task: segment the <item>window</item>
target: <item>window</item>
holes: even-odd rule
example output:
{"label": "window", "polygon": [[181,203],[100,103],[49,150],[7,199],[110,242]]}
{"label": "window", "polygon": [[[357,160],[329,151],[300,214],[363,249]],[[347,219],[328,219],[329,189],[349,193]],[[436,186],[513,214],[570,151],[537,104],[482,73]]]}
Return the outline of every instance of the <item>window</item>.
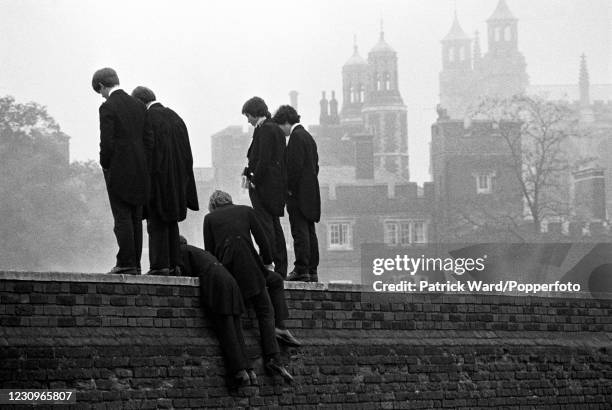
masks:
{"label": "window", "polygon": [[361,85],[359,87],[359,102],[362,102],[362,104],[365,100],[365,92],[364,87],[365,86]]}
{"label": "window", "polygon": [[465,52],[465,47],[461,46],[459,50],[459,57],[460,61],[464,61],[466,57]]}
{"label": "window", "polygon": [[494,173],[483,173],[476,175],[477,194],[489,194],[493,192],[493,182],[495,175]]}
{"label": "window", "polygon": [[504,30],[504,40],[506,41],[510,41],[512,36],[511,32],[511,28],[510,26],[506,26]]}
{"label": "window", "polygon": [[455,58],[454,50],[455,49],[451,47],[448,51],[448,58],[449,62],[453,62]]}
{"label": "window", "polygon": [[350,86],[350,103],[352,103],[356,102],[355,99],[355,91],[353,86]]}
{"label": "window", "polygon": [[389,73],[385,73],[385,90],[390,90],[391,88],[390,77]]}
{"label": "window", "polygon": [[426,243],[426,225],[424,220],[388,220],[384,222],[384,238],[385,244],[393,246],[408,246],[412,244],[417,244]]}
{"label": "window", "polygon": [[501,37],[501,27],[495,27],[494,30],[494,41],[500,41]]}
{"label": "window", "polygon": [[353,250],[353,240],[352,235],[353,223],[349,221],[337,221],[333,222],[328,222],[328,250]]}

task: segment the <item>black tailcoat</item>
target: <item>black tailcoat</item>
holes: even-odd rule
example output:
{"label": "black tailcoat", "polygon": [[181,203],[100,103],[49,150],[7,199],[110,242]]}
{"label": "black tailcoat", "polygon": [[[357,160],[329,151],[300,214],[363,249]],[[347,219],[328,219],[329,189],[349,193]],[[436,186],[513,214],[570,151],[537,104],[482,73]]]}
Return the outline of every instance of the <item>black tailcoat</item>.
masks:
{"label": "black tailcoat", "polygon": [[201,295],[201,299],[203,304],[206,308],[214,313],[224,315],[241,315],[245,310],[243,300],[240,290],[235,280],[222,264],[210,253],[194,246],[185,244],[181,245],[182,273],[186,276],[199,277],[200,281]]}
{"label": "black tailcoat", "polygon": [[246,299],[258,294],[266,288],[264,269],[262,262],[254,247],[251,237],[252,234],[262,254],[263,263],[270,264],[272,260],[270,247],[253,209],[247,206],[237,205],[225,205],[206,215],[204,221],[204,237],[205,249],[216,256],[235,278],[241,290],[242,295]]}
{"label": "black tailcoat", "polygon": [[158,214],[165,222],[181,221],[186,218],[187,208],[195,211],[199,209],[193,169],[193,159],[186,125],[183,121],[175,112],[159,103],[155,103],[149,107],[147,120],[154,136],[151,165],[151,193],[146,212]]}
{"label": "black tailcoat", "polygon": [[287,173],[288,189],[292,198],[297,200],[301,211],[308,221],[316,222],[320,221],[321,209],[320,191],[318,177],[319,168],[318,161],[317,145],[309,132],[305,130],[303,126],[297,125],[291,133],[286,151],[287,157]]}
{"label": "black tailcoat", "polygon": [[108,170],[107,183],[109,193],[132,205],[145,205],[149,194],[148,162],[152,143],[152,136],[146,130],[145,125],[146,109],[144,105],[121,90],[113,92],[99,108],[100,122],[100,163],[103,169]]}
{"label": "black tailcoat", "polygon": [[264,207],[272,216],[283,216],[286,197],[286,188],[285,137],[279,126],[270,119],[266,119],[261,125],[255,127],[251,144],[247,152],[248,164],[245,174],[249,177],[261,199]]}

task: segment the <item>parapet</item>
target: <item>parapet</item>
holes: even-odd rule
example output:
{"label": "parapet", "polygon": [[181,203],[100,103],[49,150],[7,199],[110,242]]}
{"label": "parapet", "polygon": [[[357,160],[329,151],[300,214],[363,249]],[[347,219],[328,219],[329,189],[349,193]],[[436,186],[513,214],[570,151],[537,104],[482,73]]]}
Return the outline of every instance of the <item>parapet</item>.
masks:
{"label": "parapet", "polygon": [[75,389],[77,403],[66,408],[84,409],[123,408],[288,407],[422,408],[533,407],[607,407],[612,395],[612,301],[581,298],[554,298],[483,295],[373,293],[354,285],[286,283],[291,318],[285,324],[304,343],[301,348],[282,348],[282,359],[296,379],[293,386],[263,374],[256,326],[252,312],[244,319],[247,347],[259,379],[258,385],[231,392],[225,387],[223,362],[217,340],[200,307],[198,278],[185,278],[66,273],[0,272],[0,389]]}

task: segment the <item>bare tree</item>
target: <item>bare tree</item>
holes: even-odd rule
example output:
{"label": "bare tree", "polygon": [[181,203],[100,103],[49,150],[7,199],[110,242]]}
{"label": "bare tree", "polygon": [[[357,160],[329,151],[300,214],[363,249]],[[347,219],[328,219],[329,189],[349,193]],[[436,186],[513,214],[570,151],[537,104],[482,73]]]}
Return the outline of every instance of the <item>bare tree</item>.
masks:
{"label": "bare tree", "polygon": [[510,168],[515,176],[525,205],[526,219],[530,220],[533,233],[539,233],[541,223],[544,219],[554,217],[565,217],[569,216],[570,200],[569,195],[570,171],[577,163],[572,164],[567,148],[570,137],[579,133],[577,112],[565,103],[546,101],[538,98],[523,95],[519,95],[506,99],[484,98],[471,113],[474,118],[491,121],[499,134],[500,142],[506,144],[512,163]]}

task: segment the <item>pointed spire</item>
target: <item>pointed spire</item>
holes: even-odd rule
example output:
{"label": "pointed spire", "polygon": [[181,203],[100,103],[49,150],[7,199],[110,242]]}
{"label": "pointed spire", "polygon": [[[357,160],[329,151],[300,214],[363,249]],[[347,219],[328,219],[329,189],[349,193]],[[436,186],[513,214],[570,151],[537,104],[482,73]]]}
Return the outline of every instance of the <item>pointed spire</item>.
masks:
{"label": "pointed spire", "polygon": [[355,34],[353,37],[354,42],[353,47],[353,55],[348,59],[344,65],[344,66],[359,65],[367,65],[367,61],[360,56],[358,50],[357,39]]}
{"label": "pointed spire", "polygon": [[496,21],[505,20],[517,20],[510,10],[505,0],[499,0],[496,8],[492,15],[491,15],[487,21],[491,21],[498,20]]}
{"label": "pointed spire", "polygon": [[454,19],[450,30],[446,36],[441,40],[444,41],[468,40],[470,40],[469,36],[465,33],[460,24],[457,15],[456,10],[454,14]]}
{"label": "pointed spire", "polygon": [[374,46],[370,52],[395,52],[395,50],[385,41],[384,36],[384,32],[383,21],[381,17],[380,22],[380,35],[378,43]]}
{"label": "pointed spire", "polygon": [[590,103],[590,85],[589,76],[585,54],[583,53],[581,56],[579,80],[580,98],[580,102],[581,106],[588,106]]}

